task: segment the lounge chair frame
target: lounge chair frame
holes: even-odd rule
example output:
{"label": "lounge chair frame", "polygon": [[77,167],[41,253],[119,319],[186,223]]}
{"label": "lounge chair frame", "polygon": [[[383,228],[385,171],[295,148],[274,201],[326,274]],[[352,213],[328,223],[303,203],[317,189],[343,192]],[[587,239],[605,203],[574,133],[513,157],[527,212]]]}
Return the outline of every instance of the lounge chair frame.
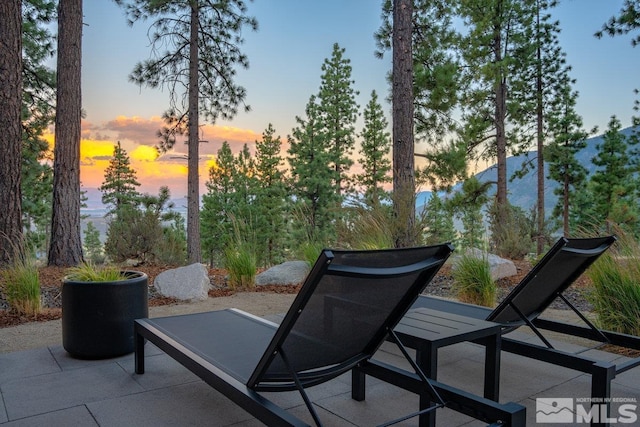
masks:
{"label": "lounge chair frame", "polygon": [[[188,324],[191,318],[176,316],[158,319],[139,319],[135,321],[135,372],[142,375],[145,370],[144,359],[145,341],[148,340],[239,406],[269,426],[304,426],[308,425],[262,395],[262,391],[283,391],[298,390],[316,425],[322,425],[304,389],[326,381],[357,367],[376,365],[369,360],[390,333],[417,372],[411,373],[393,367],[383,376],[391,382],[404,388],[427,396],[437,404],[429,408],[421,408],[411,416],[421,415],[444,404],[462,412],[494,422],[499,420],[505,425],[524,426],[525,408],[516,404],[501,404],[428,380],[407,354],[406,350],[392,330],[447,258],[453,249],[449,244],[423,248],[430,257],[409,264],[405,261],[397,266],[377,267],[362,265],[362,258],[352,265],[333,261],[337,253],[327,250],[323,251],[280,325],[235,309],[192,315],[194,320],[208,318],[225,319],[270,332],[270,340],[250,376],[244,377],[216,362],[215,358],[198,347],[198,339],[184,339],[170,326],[176,321]],[[364,278],[384,278],[389,286],[394,286],[394,280],[410,274],[417,275],[400,301],[386,317],[384,324],[377,328],[371,339],[358,354],[343,361],[320,369],[296,369],[289,359],[286,340],[295,332],[296,325],[320,281],[329,274],[359,281]],[[336,251],[343,255],[342,259],[348,264],[350,254],[359,259],[364,251]],[[287,368],[284,372],[274,365],[279,360]],[[401,420],[393,420],[388,425]],[[215,339],[215,334],[209,340]]]}
{"label": "lounge chair frame", "polygon": [[[581,372],[591,374],[591,398],[595,401],[609,402],[611,395],[611,381],[618,375],[640,365],[640,357],[632,358],[622,363],[599,360],[581,353],[573,353],[556,349],[542,331],[550,331],[591,340],[603,345],[609,344],[640,351],[640,337],[599,329],[576,308],[562,293],[603,253],[617,240],[613,235],[599,238],[585,239],[573,239],[561,238],[498,306],[492,311],[487,308],[457,302],[440,300],[421,295],[413,306],[426,307],[442,311],[449,311],[463,315],[492,321],[503,324],[502,351],[516,354]],[[529,286],[539,275],[544,274],[547,268],[562,251],[584,257],[585,261],[551,292],[539,298],[537,308],[526,312],[518,306],[517,300],[526,290],[528,300],[534,290]],[[584,326],[546,319],[539,317],[556,298],[560,300],[580,318]],[[521,341],[504,335],[523,325],[528,326],[541,341],[543,345]]]}

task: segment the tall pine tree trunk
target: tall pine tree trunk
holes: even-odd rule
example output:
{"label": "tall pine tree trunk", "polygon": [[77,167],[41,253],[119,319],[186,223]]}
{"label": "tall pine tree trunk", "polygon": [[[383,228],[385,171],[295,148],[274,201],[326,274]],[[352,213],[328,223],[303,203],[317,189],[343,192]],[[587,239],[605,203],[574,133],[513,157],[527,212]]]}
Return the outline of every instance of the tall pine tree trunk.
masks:
{"label": "tall pine tree trunk", "polygon": [[187,221],[187,255],[190,263],[198,263],[202,262],[200,239],[199,198],[199,124],[198,77],[199,62],[198,51],[198,2],[191,2],[190,39],[189,80],[189,92],[188,146]]}
{"label": "tall pine tree trunk", "polygon": [[562,195],[563,203],[563,236],[569,237],[570,229],[569,212],[570,206],[569,208],[570,187],[569,176],[565,174],[563,185],[563,197]]}
{"label": "tall pine tree trunk", "polygon": [[53,197],[51,231],[51,240],[48,257],[48,265],[73,266],[83,262],[80,225],[80,149],[81,127],[81,57],[82,21],[83,15],[82,0],[60,0],[58,12],[57,96],[56,101],[54,164]]}
{"label": "tall pine tree trunk", "polygon": [[2,156],[0,163],[0,266],[11,262],[14,254],[12,246],[21,241],[22,233],[21,214],[21,169],[22,147],[21,124],[22,70],[22,27],[21,0],[2,0],[0,4],[0,15],[2,19],[0,26],[0,81],[3,85],[0,89],[0,149]]}
{"label": "tall pine tree trunk", "polygon": [[537,37],[537,49],[536,53],[537,57],[536,86],[536,97],[537,109],[536,113],[537,119],[537,230],[536,243],[537,255],[541,255],[544,250],[545,198],[544,195],[545,175],[544,170],[544,132],[543,101],[542,50],[542,43],[540,31],[540,5],[538,2],[537,7],[536,21]]}
{"label": "tall pine tree trunk", "polygon": [[[496,203],[497,207],[497,218],[499,224],[506,224],[508,217],[507,184],[507,168],[506,164],[507,160],[506,117],[507,88],[506,83],[505,71],[501,71],[496,77],[494,86],[495,108],[496,146],[497,178]],[[493,50],[495,64],[501,64],[503,61],[502,51],[503,45],[499,23],[494,30],[495,36]]]}
{"label": "tall pine tree trunk", "polygon": [[414,125],[412,35],[413,0],[394,0],[393,9],[393,33],[392,40],[393,48],[392,91],[393,125],[393,196],[394,212],[398,226],[395,241],[396,247],[408,247],[415,244],[415,200],[414,151],[414,137],[413,133]]}

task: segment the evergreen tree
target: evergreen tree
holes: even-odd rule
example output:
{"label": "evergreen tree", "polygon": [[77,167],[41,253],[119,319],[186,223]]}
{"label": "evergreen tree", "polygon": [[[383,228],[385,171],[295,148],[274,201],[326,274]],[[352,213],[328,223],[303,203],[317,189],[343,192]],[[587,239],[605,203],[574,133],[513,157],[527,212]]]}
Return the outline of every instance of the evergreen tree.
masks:
{"label": "evergreen tree", "polygon": [[393,22],[392,47],[392,101],[393,115],[392,119],[393,161],[393,205],[397,228],[395,239],[395,247],[407,247],[414,246],[416,241],[415,224],[415,190],[414,103],[413,82],[414,78],[412,37],[413,31],[413,0],[394,0],[392,12]]}
{"label": "evergreen tree", "polygon": [[208,255],[209,260],[212,264],[215,258],[224,248],[232,232],[231,218],[236,201],[233,187],[234,157],[229,145],[226,140],[217,152],[216,164],[209,169],[209,178],[206,184],[207,192],[203,197],[202,203],[201,220],[203,249]]}
{"label": "evergreen tree", "polygon": [[356,181],[363,191],[366,203],[370,206],[375,207],[379,205],[380,201],[386,199],[386,192],[382,185],[391,182],[391,162],[389,156],[391,145],[390,134],[386,131],[388,124],[378,100],[377,94],[374,89],[371,94],[371,98],[364,111],[364,127],[360,135],[362,139],[359,162],[364,172],[356,176]]}
{"label": "evergreen tree", "polygon": [[8,0],[0,3],[0,14],[3,20],[0,30],[0,64],[0,80],[2,84],[0,99],[0,145],[3,151],[3,158],[0,164],[0,204],[2,211],[0,218],[0,267],[13,261],[14,250],[11,246],[22,240],[21,181],[22,136],[20,111],[22,92],[22,27],[21,0]]}
{"label": "evergreen tree", "polygon": [[288,160],[290,167],[292,191],[296,201],[295,205],[300,215],[296,224],[298,229],[303,232],[302,240],[317,243],[328,243],[334,238],[335,232],[332,221],[335,217],[335,208],[338,204],[339,198],[335,187],[336,175],[331,156],[327,152],[326,135],[316,98],[312,95],[306,107],[306,120],[296,116],[298,126],[292,130],[292,135],[288,138],[290,146]]}
{"label": "evergreen tree", "polygon": [[99,189],[102,193],[102,203],[109,207],[108,215],[117,215],[120,209],[126,206],[135,206],[139,201],[140,195],[136,189],[141,185],[136,179],[136,171],[130,167],[130,160],[125,149],[122,148],[119,140],[115,146],[113,156],[105,170],[104,181]]}
{"label": "evergreen tree", "polygon": [[48,256],[48,265],[65,266],[75,266],[83,261],[80,221],[81,192],[80,187],[80,150],[81,128],[81,83],[82,0],[60,0],[58,7],[58,36],[56,112],[55,124],[54,173],[51,228],[51,238]]}
{"label": "evergreen tree", "polygon": [[452,213],[445,205],[437,192],[433,191],[422,215],[423,219],[422,224],[425,231],[425,244],[437,244],[445,242],[453,242],[456,237]]}
{"label": "evergreen tree", "polygon": [[286,229],[285,215],[287,210],[286,201],[286,191],[282,167],[284,162],[280,155],[281,143],[280,137],[275,135],[275,130],[271,123],[263,133],[261,141],[256,141],[256,151],[255,168],[258,185],[255,202],[257,211],[256,226],[257,242],[261,243],[262,249],[258,252],[263,254],[265,265],[272,265],[283,260],[286,233],[282,231]]}
{"label": "evergreen tree", "polygon": [[[602,30],[595,33],[596,37],[601,38],[605,33],[611,36],[626,34],[640,28],[640,0],[625,0],[625,1],[618,15],[612,17],[603,25]],[[640,42],[640,35],[636,35],[632,40],[632,45],[637,46]]]}
{"label": "evergreen tree", "polygon": [[483,248],[485,232],[484,219],[482,212],[482,207],[486,204],[489,199],[487,193],[490,183],[480,183],[476,177],[472,176],[463,182],[462,191],[455,193],[453,197],[447,201],[447,205],[458,219],[461,220],[463,228],[459,241],[460,245],[464,248]]}
{"label": "evergreen tree", "polygon": [[23,67],[22,122],[23,134],[21,187],[22,199],[22,223],[28,247],[39,253],[46,253],[48,245],[48,234],[52,213],[51,209],[52,199],[53,171],[49,161],[50,155],[48,142],[43,139],[43,133],[54,121],[55,89],[55,72],[46,65],[53,55],[53,46],[54,38],[50,31],[51,23],[55,17],[56,3],[52,0],[25,0],[22,7],[23,25]]}
{"label": "evergreen tree", "polygon": [[[457,51],[458,34],[455,30],[453,24],[455,2],[448,0],[414,0],[412,40],[413,46],[415,131],[417,136],[434,146],[442,142],[442,137],[456,128],[452,112],[458,104],[460,85],[460,66]],[[382,57],[385,51],[391,50],[393,32],[392,1],[388,0],[383,3],[382,17],[383,23],[375,35],[378,47],[375,55]]]}
{"label": "evergreen tree", "polygon": [[116,0],[124,5],[131,24],[139,20],[154,19],[149,32],[153,58],[137,64],[130,76],[131,81],[154,88],[159,87],[168,88],[171,98],[169,110],[164,114],[166,125],[160,132],[161,139],[160,150],[168,150],[175,144],[176,136],[185,132],[188,136],[188,162],[187,249],[189,262],[201,262],[199,202],[199,121],[201,116],[213,124],[218,117],[229,118],[235,117],[239,105],[245,106],[246,90],[234,82],[237,65],[248,69],[248,60],[238,47],[243,43],[242,30],[245,26],[257,30],[257,20],[246,15],[247,9],[244,0],[229,0],[221,2],[206,2],[187,0]]}
{"label": "evergreen tree", "polygon": [[104,262],[103,246],[99,238],[100,234],[98,230],[94,225],[92,221],[89,221],[84,232],[84,248],[86,255],[87,259],[91,262],[95,264],[100,264]]}
{"label": "evergreen tree", "polygon": [[527,73],[535,57],[535,41],[531,41],[531,30],[536,10],[533,0],[461,0],[458,12],[468,28],[461,42],[465,73],[465,90],[462,101],[464,129],[463,137],[470,152],[474,152],[482,158],[496,161],[497,177],[496,200],[499,218],[503,220],[508,216],[506,155],[529,145],[531,139],[529,113],[536,110],[532,98],[518,95],[524,93],[521,89],[528,79]]}
{"label": "evergreen tree", "polygon": [[353,163],[350,157],[353,151],[355,143],[355,123],[358,113],[358,106],[354,98],[359,93],[353,89],[354,82],[351,78],[352,69],[349,59],[344,57],[345,49],[334,43],[331,59],[325,59],[322,68],[321,84],[318,96],[319,105],[318,109],[323,125],[323,131],[325,135],[325,142],[335,173],[335,181],[336,190],[340,193],[344,190],[348,179],[347,171]]}
{"label": "evergreen tree", "polygon": [[170,201],[170,192],[167,186],[160,187],[158,196],[146,194],[140,196],[140,206],[136,207],[129,205],[122,206],[118,213],[118,221],[112,221],[107,231],[107,237],[104,248],[110,259],[116,262],[122,262],[128,259],[133,259],[139,262],[158,262],[183,264],[185,260],[185,248],[180,245],[181,240],[176,238],[176,233],[183,234],[181,227],[184,223],[180,214],[173,210],[174,206]]}
{"label": "evergreen tree", "polygon": [[570,219],[570,211],[576,208],[573,201],[576,190],[586,186],[587,170],[575,157],[578,152],[586,147],[587,132],[583,130],[581,117],[576,113],[575,108],[578,93],[571,89],[570,80],[566,78],[564,84],[560,85],[556,95],[558,101],[556,111],[550,115],[548,120],[551,142],[545,149],[545,155],[549,168],[549,178],[561,184],[553,193],[559,196],[558,201],[553,211],[553,216],[561,219],[561,224],[564,236],[571,236]]}
{"label": "evergreen tree", "polygon": [[[636,188],[632,169],[629,164],[628,146],[625,135],[620,133],[621,123],[614,115],[609,122],[607,131],[603,134],[603,142],[597,146],[598,153],[592,160],[593,164],[599,167],[591,177],[593,201],[594,207],[598,220],[602,222],[614,222],[620,224],[626,224],[634,228],[637,218],[628,218],[629,211],[634,209],[636,202]],[[624,217],[619,215],[625,211]]]}

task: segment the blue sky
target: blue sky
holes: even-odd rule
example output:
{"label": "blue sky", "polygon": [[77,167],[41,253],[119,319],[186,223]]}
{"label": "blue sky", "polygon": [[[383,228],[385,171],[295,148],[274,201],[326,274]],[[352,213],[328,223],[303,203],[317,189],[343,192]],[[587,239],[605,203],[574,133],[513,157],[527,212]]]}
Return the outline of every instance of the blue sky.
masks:
{"label": "blue sky", "polygon": [[[245,32],[244,52],[249,56],[250,68],[239,72],[237,81],[247,89],[247,101],[252,107],[251,113],[241,113],[231,121],[221,121],[210,132],[214,143],[202,148],[205,153],[216,153],[222,139],[228,139],[236,150],[243,142],[252,143],[271,122],[281,137],[286,137],[295,125],[295,116],[304,115],[304,109],[310,95],[318,93],[323,59],[330,57],[334,42],[346,49],[346,57],[351,59],[356,90],[360,92],[357,100],[362,109],[368,101],[372,90],[376,90],[383,101],[388,92],[387,73],[390,68],[390,53],[382,60],[373,56],[376,48],[373,34],[380,26],[381,0],[256,0],[248,3],[249,13],[257,18],[260,27],[257,32]],[[136,144],[153,145],[155,138],[154,130],[159,127],[157,119],[167,107],[167,93],[137,86],[128,82],[128,75],[136,63],[147,58],[150,52],[147,36],[148,23],[138,22],[132,28],[127,25],[122,11],[111,1],[84,1],[83,68],[83,103],[86,113],[84,138],[101,140],[113,144],[118,138],[132,151]],[[640,48],[633,48],[630,43],[631,36],[607,37],[599,40],[592,36],[608,18],[619,11],[624,0],[563,0],[553,15],[562,22],[560,40],[571,64],[580,96],[577,107],[588,128],[596,125],[604,132],[611,115],[617,115],[625,127],[630,125],[634,98],[633,89],[640,87],[637,71],[640,65]],[[384,108],[389,116],[390,106],[385,102]]]}

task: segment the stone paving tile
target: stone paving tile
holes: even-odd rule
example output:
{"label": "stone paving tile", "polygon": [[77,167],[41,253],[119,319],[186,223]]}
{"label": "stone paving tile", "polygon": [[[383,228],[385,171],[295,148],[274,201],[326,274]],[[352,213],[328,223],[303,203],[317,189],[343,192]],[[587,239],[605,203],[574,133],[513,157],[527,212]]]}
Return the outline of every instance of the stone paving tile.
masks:
{"label": "stone paving tile", "polygon": [[9,420],[16,419],[68,408],[85,403],[112,397],[129,395],[143,391],[142,387],[126,372],[118,365],[114,363],[109,363],[36,376],[13,380],[2,384],[1,389]]}
{"label": "stone paving tile", "polygon": [[99,426],[91,414],[84,405],[70,408],[25,418],[19,419],[2,425],[5,427],[37,427],[50,426],[54,427],[58,426],[71,427],[86,427]]}

